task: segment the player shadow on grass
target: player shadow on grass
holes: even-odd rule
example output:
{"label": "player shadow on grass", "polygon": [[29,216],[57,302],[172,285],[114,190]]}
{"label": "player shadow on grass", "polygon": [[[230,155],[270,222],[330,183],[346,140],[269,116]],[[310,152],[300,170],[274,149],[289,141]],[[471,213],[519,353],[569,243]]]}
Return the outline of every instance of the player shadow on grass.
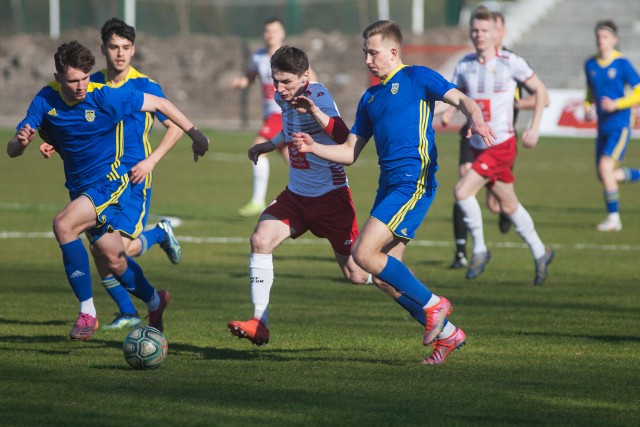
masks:
{"label": "player shadow on grass", "polygon": [[574,334],[566,333],[544,332],[518,332],[517,335],[536,337],[559,338],[568,338],[576,340],[584,339],[589,340],[600,341],[608,343],[619,343],[640,342],[640,336],[603,335],[593,335],[576,333]]}
{"label": "player shadow on grass", "polygon": [[45,321],[40,320],[10,319],[0,317],[0,325],[4,324],[15,325],[21,325],[44,326],[55,326],[64,325],[68,323],[68,321],[60,320],[43,320]]}
{"label": "player shadow on grass", "polygon": [[[334,362],[338,361],[351,363],[355,362],[391,365],[403,365],[402,361],[378,358],[371,355],[364,355],[364,350],[362,357],[351,357],[352,349],[344,349],[351,355],[347,357],[336,357],[335,353],[340,351],[333,348],[328,348],[319,347],[299,349],[277,348],[271,348],[267,345],[259,348],[245,342],[241,344],[242,348],[236,349],[209,347],[202,347],[191,344],[177,343],[169,343],[169,355],[175,357],[196,357],[208,360],[244,360],[248,361],[261,360],[272,362],[302,362],[306,361],[313,362]],[[331,352],[325,356],[319,356],[324,352]]]}

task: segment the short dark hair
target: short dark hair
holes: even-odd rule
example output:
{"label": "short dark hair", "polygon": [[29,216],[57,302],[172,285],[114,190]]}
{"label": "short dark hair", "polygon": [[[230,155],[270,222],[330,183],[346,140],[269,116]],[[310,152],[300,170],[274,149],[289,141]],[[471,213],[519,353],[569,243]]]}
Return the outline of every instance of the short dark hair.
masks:
{"label": "short dark hair", "polygon": [[269,17],[263,20],[263,26],[266,26],[270,24],[277,23],[279,23],[284,29],[284,23],[280,18],[276,17]]}
{"label": "short dark hair", "polygon": [[380,20],[371,24],[364,30],[362,35],[365,40],[376,35],[380,34],[382,37],[382,39],[389,39],[394,41],[398,44],[401,45],[403,41],[403,37],[401,29],[399,25],[393,21],[389,20]]}
{"label": "short dark hair", "polygon": [[616,24],[612,21],[612,20],[608,19],[606,20],[602,20],[597,22],[595,26],[594,31],[596,32],[601,29],[604,29],[610,31],[615,35],[617,36],[618,29]]}
{"label": "short dark hair", "polygon": [[134,45],[136,36],[135,28],[127,24],[119,18],[113,17],[104,23],[101,29],[101,37],[103,45],[106,45],[110,39],[114,34],[118,36],[128,40]]}
{"label": "short dark hair", "polygon": [[81,70],[86,73],[89,73],[95,64],[95,58],[89,49],[85,47],[75,40],[68,43],[65,43],[59,46],[54,56],[55,67],[57,73],[62,74],[70,67]]}
{"label": "short dark hair", "polygon": [[286,45],[282,45],[273,55],[271,59],[271,68],[283,72],[287,72],[295,74],[299,76],[309,69],[309,61],[305,52],[298,48]]}

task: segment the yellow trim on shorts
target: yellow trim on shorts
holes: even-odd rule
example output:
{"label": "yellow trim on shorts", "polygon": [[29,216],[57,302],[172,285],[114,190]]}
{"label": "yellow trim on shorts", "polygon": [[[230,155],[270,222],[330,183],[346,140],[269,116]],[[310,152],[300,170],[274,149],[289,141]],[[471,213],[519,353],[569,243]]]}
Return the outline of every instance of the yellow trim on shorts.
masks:
{"label": "yellow trim on shorts", "polygon": [[121,183],[117,190],[113,193],[111,195],[110,199],[106,202],[99,206],[95,206],[96,213],[98,217],[107,207],[116,203],[121,195],[123,194],[129,184],[129,178],[127,173],[120,178]]}
{"label": "yellow trim on shorts", "polygon": [[395,214],[387,225],[391,230],[395,230],[402,222],[408,212],[414,208],[416,204],[426,192],[425,184],[428,168],[430,161],[428,150],[429,145],[429,141],[427,137],[428,124],[431,113],[428,102],[421,100],[420,103],[419,141],[419,153],[421,160],[421,165],[420,174],[416,183],[416,188],[410,200],[402,206],[400,210]]}
{"label": "yellow trim on shorts", "polygon": [[612,152],[612,158],[614,158],[614,160],[619,161],[623,151],[626,146],[628,139],[629,129],[630,128],[627,127],[623,128],[618,141],[613,151]]}

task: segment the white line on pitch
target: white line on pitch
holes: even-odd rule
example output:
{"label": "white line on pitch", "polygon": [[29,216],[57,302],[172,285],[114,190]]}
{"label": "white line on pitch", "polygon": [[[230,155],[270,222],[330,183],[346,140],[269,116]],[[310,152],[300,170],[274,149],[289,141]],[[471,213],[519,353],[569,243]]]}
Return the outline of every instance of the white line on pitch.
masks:
{"label": "white line on pitch", "polygon": [[[559,249],[584,250],[607,251],[640,251],[640,246],[636,245],[602,245],[583,243],[576,243],[574,244],[551,244],[552,248]],[[248,244],[249,240],[249,236],[243,237],[199,237],[178,235],[177,237],[180,242],[198,244]],[[17,232],[5,231],[0,233],[0,239],[21,239],[54,238],[53,232]],[[411,246],[434,247],[452,247],[453,243],[449,241],[415,240],[411,242]],[[326,244],[324,239],[313,238],[311,239],[301,238],[287,241],[292,244],[312,245],[319,244]],[[500,248],[514,248],[525,249],[528,247],[524,243],[506,242],[490,243],[490,246]]]}

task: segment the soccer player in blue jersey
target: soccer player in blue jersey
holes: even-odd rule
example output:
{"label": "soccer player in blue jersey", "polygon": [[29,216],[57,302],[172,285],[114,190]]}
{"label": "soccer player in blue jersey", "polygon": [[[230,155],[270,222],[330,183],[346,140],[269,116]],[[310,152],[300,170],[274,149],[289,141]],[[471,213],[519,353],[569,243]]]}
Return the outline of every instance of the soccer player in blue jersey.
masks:
{"label": "soccer player in blue jersey", "polygon": [[632,120],[632,107],[640,103],[640,77],[630,61],[621,54],[616,48],[618,41],[616,24],[609,19],[597,23],[595,27],[598,54],[584,62],[587,87],[586,104],[586,118],[591,119],[591,104],[595,105],[598,121],[596,147],[596,159],[598,176],[603,186],[606,206],[608,213],[607,218],[596,227],[600,231],[620,231],[622,227],[619,211],[619,182],[640,182],[640,169],[633,169],[619,166],[623,159],[631,132]]}
{"label": "soccer player in blue jersey", "polygon": [[[152,171],[154,167],[178,141],[183,136],[183,131],[160,113],[155,114],[167,130],[156,149],[152,150],[148,137],[154,121],[154,114],[149,112],[137,112],[126,117],[124,125],[125,135],[125,149],[121,160],[130,170],[131,195],[125,209],[126,213],[119,222],[120,232],[128,256],[135,257],[143,255],[155,244],[160,244],[173,264],[179,263],[181,256],[181,248],[169,220],[161,220],[154,228],[144,231],[148,217],[152,192]],[[165,97],[160,85],[131,66],[131,61],[135,53],[135,29],[118,18],[110,18],[103,26],[101,30],[102,43],[101,50],[106,59],[106,68],[91,75],[91,81],[114,87],[132,87],[140,91],[158,96]],[[102,329],[121,329],[125,327],[134,327],[140,324],[140,318],[129,294],[106,268],[99,254],[95,254],[94,259],[104,287],[120,309],[114,320]],[[44,142],[39,149],[46,158],[52,154],[52,146]],[[92,246],[92,253],[96,249]]]}
{"label": "soccer player in blue jersey", "polygon": [[353,164],[370,138],[374,138],[379,159],[380,173],[377,195],[369,217],[361,230],[352,250],[353,259],[365,270],[391,286],[395,293],[397,302],[416,318],[422,316],[425,326],[423,345],[434,345],[434,352],[422,361],[423,364],[442,364],[451,352],[465,343],[465,333],[445,319],[453,308],[446,298],[435,295],[401,262],[407,245],[422,222],[436,194],[437,149],[431,124],[435,102],[441,100],[459,108],[471,123],[471,132],[480,134],[487,144],[492,144],[493,133],[483,120],[482,113],[474,101],[466,96],[436,72],[426,67],[404,65],[401,58],[402,33],[399,26],[392,21],[383,20],[372,24],[363,31],[365,63],[374,76],[380,78],[381,83],[368,89],[360,100],[354,124],[345,144],[329,146],[316,143],[308,133],[294,133],[293,143],[298,151],[312,153],[317,156],[341,164]]}
{"label": "soccer player in blue jersey", "polygon": [[145,302],[149,311],[149,325],[163,330],[163,313],[170,300],[170,294],[165,290],[156,291],[146,279],[141,269],[133,259],[125,256],[125,251],[120,234],[112,232],[119,229],[120,215],[130,196],[128,167],[121,162],[126,146],[122,119],[137,111],[160,112],[187,133],[193,141],[194,158],[204,155],[208,149],[209,141],[182,112],[166,99],[129,88],[112,89],[105,85],[90,82],[90,72],[95,63],[94,55],[77,41],[61,44],[54,56],[56,72],[55,81],[41,89],[31,102],[25,118],[18,124],[15,136],[8,142],[7,151],[10,157],[21,156],[40,128],[63,160],[67,187],[71,201],[53,220],[53,231],[62,251],[63,263],[68,280],[80,304],[79,315],[69,335],[71,339],[88,340],[99,325],[93,300],[88,255],[79,237],[82,232],[86,232],[102,256],[111,274],[131,292]]}

